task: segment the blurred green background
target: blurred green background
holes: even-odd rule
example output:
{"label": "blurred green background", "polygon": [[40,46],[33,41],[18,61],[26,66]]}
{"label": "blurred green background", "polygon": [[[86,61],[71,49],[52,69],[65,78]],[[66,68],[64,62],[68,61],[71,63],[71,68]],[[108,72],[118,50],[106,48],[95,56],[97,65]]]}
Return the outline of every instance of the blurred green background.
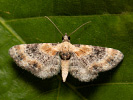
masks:
{"label": "blurred green background", "polygon": [[[133,100],[133,0],[69,0],[0,0],[0,100],[64,100]],[[11,58],[8,53],[9,48],[15,45],[27,43],[54,43],[61,42],[61,35],[48,19],[43,16],[48,16],[58,27],[63,33],[70,33],[82,24],[86,22],[91,21],[92,22],[81,28],[71,36],[71,44],[84,44],[98,46],[114,48],[120,50],[125,56],[123,60],[117,67],[112,70],[106,72],[100,73],[98,77],[94,81],[85,83],[80,82],[69,74],[67,81],[63,84],[60,74],[49,79],[43,80],[38,78],[26,71],[21,69],[15,64]]]}

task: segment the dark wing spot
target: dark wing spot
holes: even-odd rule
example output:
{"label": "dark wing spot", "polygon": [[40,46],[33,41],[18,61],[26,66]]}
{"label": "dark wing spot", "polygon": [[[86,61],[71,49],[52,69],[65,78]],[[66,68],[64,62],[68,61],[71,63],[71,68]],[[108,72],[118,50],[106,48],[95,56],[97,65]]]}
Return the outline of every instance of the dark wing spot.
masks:
{"label": "dark wing spot", "polygon": [[23,60],[25,57],[21,52],[19,55],[18,53],[17,59],[19,60]]}
{"label": "dark wing spot", "polygon": [[81,63],[82,61],[84,65],[87,66],[88,64],[87,65],[87,60],[83,58],[81,58]]}
{"label": "dark wing spot", "polygon": [[55,72],[57,70],[54,68],[50,68],[51,73]]}
{"label": "dark wing spot", "polygon": [[102,71],[102,67],[97,65],[93,65],[92,67],[94,71],[98,72]]}
{"label": "dark wing spot", "polygon": [[58,44],[56,43],[52,43],[52,46],[56,46]]}
{"label": "dark wing spot", "polygon": [[30,55],[31,57],[31,54],[35,54],[38,50],[38,44],[27,44],[26,49],[26,53]]}
{"label": "dark wing spot", "polygon": [[94,46],[93,49],[94,47],[93,52],[94,50],[94,56],[95,54],[98,59],[102,59],[104,56],[106,52],[105,51],[106,48],[102,47]]}
{"label": "dark wing spot", "polygon": [[34,62],[33,67],[36,68],[38,64],[36,62],[35,64]]}
{"label": "dark wing spot", "polygon": [[18,56],[18,60],[22,60],[23,59],[19,54]]}
{"label": "dark wing spot", "polygon": [[75,47],[80,47],[80,44],[74,44]]}

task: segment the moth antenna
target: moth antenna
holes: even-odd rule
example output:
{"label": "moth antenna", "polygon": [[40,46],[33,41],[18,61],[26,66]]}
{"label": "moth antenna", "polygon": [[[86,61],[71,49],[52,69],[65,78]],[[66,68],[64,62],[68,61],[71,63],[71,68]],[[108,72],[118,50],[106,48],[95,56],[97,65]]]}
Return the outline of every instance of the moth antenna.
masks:
{"label": "moth antenna", "polygon": [[71,33],[70,34],[69,36],[76,32],[76,31],[85,25],[91,22],[92,21],[89,21],[81,25]]}
{"label": "moth antenna", "polygon": [[49,17],[45,16],[55,27],[59,32],[62,36],[64,36],[57,26],[55,24]]}

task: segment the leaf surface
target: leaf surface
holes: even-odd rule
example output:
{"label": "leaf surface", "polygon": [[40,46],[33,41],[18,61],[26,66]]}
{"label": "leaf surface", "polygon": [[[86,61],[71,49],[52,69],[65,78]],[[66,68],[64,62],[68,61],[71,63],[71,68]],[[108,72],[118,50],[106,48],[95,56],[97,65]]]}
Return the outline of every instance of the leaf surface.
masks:
{"label": "leaf surface", "polygon": [[[126,0],[122,1],[116,0],[99,1],[95,1],[82,0],[84,1],[76,0],[66,0],[68,1],[60,0],[48,0],[50,1],[42,0],[31,0],[33,1],[25,0],[0,0],[0,64],[0,100],[31,100],[29,99],[36,100],[133,100],[133,73],[133,62],[133,24],[132,1],[125,2]],[[48,79],[43,80],[38,78],[26,71],[17,66],[8,53],[9,48],[15,45],[23,44],[36,43],[56,43],[61,42],[61,35],[49,20],[44,17],[45,15],[49,15],[49,17],[57,26],[63,34],[67,33],[69,34],[82,24],[86,22],[91,21],[92,22],[81,28],[72,35],[71,36],[71,44],[84,44],[98,46],[107,47],[117,49],[124,53],[124,58],[122,62],[115,68],[109,71],[98,74],[100,75],[94,81],[85,83],[80,82],[69,74],[66,82],[62,83],[61,74]],[[76,14],[78,16],[72,16]],[[64,16],[57,16],[62,15]]]}

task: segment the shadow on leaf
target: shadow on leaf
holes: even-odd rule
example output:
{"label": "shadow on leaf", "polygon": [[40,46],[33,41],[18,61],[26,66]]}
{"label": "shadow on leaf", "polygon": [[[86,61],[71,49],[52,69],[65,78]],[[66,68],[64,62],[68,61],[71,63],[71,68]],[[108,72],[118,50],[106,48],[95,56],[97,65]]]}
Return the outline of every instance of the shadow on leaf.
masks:
{"label": "shadow on leaf", "polygon": [[56,76],[52,77],[53,78],[44,79],[44,80],[39,78],[35,76],[29,72],[25,70],[24,70],[19,67],[13,62],[12,65],[18,77],[26,83],[31,85],[32,87],[38,89],[36,90],[42,92],[40,93],[49,92],[50,91],[58,88],[58,84],[59,84]]}

